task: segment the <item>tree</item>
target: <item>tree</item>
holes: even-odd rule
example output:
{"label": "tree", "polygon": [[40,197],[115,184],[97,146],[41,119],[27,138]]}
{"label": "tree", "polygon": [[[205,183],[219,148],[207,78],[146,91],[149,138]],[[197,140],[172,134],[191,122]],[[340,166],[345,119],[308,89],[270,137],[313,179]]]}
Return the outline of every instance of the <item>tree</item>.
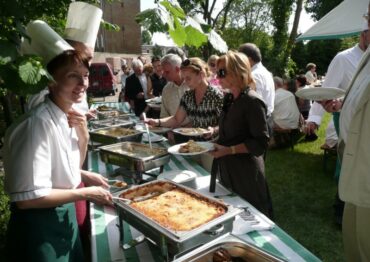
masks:
{"label": "tree", "polygon": [[[204,46],[211,45],[217,50],[221,52],[227,52],[227,46],[225,42],[213,28],[217,24],[216,22],[220,16],[219,14],[228,12],[228,7],[233,0],[227,0],[223,9],[217,14],[214,19],[212,13],[217,0],[213,0],[211,4],[209,1],[192,0],[190,1],[180,1],[181,5],[176,1],[156,1],[158,4],[157,8],[146,10],[140,13],[136,17],[136,21],[152,33],[157,32],[167,32],[173,40],[179,47],[185,46],[193,46],[197,48]],[[202,17],[198,16],[203,13]]]}
{"label": "tree", "polygon": [[146,44],[151,45],[152,43],[152,34],[147,30],[143,30],[141,36],[142,40],[142,44]]}

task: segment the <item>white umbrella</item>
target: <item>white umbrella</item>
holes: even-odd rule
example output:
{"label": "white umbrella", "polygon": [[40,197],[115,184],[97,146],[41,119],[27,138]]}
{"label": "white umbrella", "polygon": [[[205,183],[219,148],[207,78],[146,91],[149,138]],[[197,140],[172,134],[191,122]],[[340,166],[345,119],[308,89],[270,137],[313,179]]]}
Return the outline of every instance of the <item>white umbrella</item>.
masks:
{"label": "white umbrella", "polygon": [[307,40],[334,39],[342,38],[355,35],[362,31],[364,22],[363,13],[364,15],[367,11],[369,0],[345,0],[332,10],[317,22],[309,29],[304,33],[298,36],[296,41]]}

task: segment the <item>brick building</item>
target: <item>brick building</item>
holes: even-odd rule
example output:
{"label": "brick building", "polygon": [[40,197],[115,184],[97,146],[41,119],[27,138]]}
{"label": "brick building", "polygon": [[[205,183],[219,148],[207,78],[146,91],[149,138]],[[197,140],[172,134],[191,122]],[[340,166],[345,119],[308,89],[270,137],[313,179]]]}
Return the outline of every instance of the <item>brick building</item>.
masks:
{"label": "brick building", "polygon": [[96,51],[113,53],[134,54],[141,54],[141,30],[140,25],[136,23],[135,18],[136,14],[140,12],[140,0],[128,0],[114,1],[113,3],[109,3],[105,0],[101,0],[101,7],[103,11],[103,19],[113,24],[117,24],[122,29],[119,31],[109,31],[102,28],[99,30],[97,42]]}

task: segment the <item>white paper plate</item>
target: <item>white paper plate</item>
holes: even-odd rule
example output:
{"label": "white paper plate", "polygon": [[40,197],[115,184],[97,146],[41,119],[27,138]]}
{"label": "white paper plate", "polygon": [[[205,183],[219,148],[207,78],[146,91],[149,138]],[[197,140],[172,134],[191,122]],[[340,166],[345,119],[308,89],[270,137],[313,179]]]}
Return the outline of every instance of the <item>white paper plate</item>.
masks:
{"label": "white paper plate", "polygon": [[[151,142],[160,142],[164,140],[166,139],[162,136],[152,133],[150,133]],[[145,142],[149,142],[148,138],[148,134],[147,133],[143,133],[142,141]]]}
{"label": "white paper plate", "polygon": [[177,128],[172,131],[179,134],[180,134],[184,136],[201,136],[205,134],[210,133],[210,131],[206,129],[202,128]]}
{"label": "white paper plate", "polygon": [[303,99],[319,101],[337,99],[342,97],[345,95],[345,91],[341,89],[333,87],[307,87],[309,88],[304,88],[299,90],[295,93],[297,97],[303,98]]}
{"label": "white paper plate", "polygon": [[170,170],[172,171],[168,171],[164,172],[157,177],[157,179],[167,179],[172,181],[176,183],[185,183],[193,180],[197,177],[196,173],[193,172],[189,170]]}
{"label": "white paper plate", "polygon": [[205,149],[203,150],[198,152],[188,153],[181,153],[179,152],[180,146],[181,146],[187,143],[184,143],[175,145],[169,148],[168,147],[168,152],[172,154],[179,155],[188,156],[199,155],[205,153],[214,149],[214,147],[213,143],[207,142],[195,142],[198,144]]}

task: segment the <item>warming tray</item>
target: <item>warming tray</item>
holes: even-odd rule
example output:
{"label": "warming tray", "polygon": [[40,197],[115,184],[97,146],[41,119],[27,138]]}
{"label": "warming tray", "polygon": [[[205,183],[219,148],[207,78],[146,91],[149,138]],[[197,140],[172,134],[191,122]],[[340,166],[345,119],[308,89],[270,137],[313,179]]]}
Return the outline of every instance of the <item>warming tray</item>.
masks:
{"label": "warming tray", "polygon": [[127,117],[131,114],[127,113],[123,112],[124,111],[115,110],[99,111],[98,109],[97,113],[98,119],[106,119],[110,118],[125,117],[125,116]]}
{"label": "warming tray", "polygon": [[[182,256],[178,257],[173,262],[194,262],[223,261],[237,261],[260,262],[278,262],[287,261],[268,252],[250,243],[248,243],[237,237],[231,234],[226,234],[198,248],[189,252]],[[232,260],[218,260],[214,259],[215,253],[221,249],[227,252],[225,253],[231,256]]]}
{"label": "warming tray", "polygon": [[97,142],[103,144],[111,144],[120,142],[125,141],[134,141],[138,142],[142,140],[143,131],[121,127],[106,127],[108,128],[103,128],[92,130],[89,132],[91,141]]}
{"label": "warming tray", "polygon": [[154,147],[150,148],[149,144],[144,144],[133,142],[123,142],[110,145],[99,147],[100,157],[103,162],[119,166],[128,168],[130,171],[143,172],[150,170],[154,168],[161,167],[169,162],[170,158],[166,148],[158,147]]}
{"label": "warming tray", "polygon": [[[167,184],[172,188],[178,188],[196,197],[224,207],[226,212],[220,216],[213,219],[191,230],[185,231],[177,231],[169,229],[149,218],[132,207],[124,201],[114,200],[115,205],[120,218],[121,242],[123,238],[122,222],[123,220],[135,227],[160,248],[164,257],[168,260],[173,258],[174,255],[207,243],[221,235],[232,231],[233,222],[236,215],[244,211],[243,210],[227,205],[220,201],[203,195],[189,188],[167,180],[157,180],[140,185],[135,186],[127,190],[121,191],[116,195],[122,195],[130,199],[130,197],[135,198],[143,194],[147,195],[151,188],[158,190],[158,186],[165,188]],[[144,188],[148,188],[145,190],[140,190]],[[135,191],[141,193],[135,194]]]}
{"label": "warming tray", "polygon": [[127,118],[110,118],[112,119],[108,119],[100,120],[90,121],[90,126],[94,129],[96,129],[108,127],[124,127],[129,128],[135,126],[135,123]]}

